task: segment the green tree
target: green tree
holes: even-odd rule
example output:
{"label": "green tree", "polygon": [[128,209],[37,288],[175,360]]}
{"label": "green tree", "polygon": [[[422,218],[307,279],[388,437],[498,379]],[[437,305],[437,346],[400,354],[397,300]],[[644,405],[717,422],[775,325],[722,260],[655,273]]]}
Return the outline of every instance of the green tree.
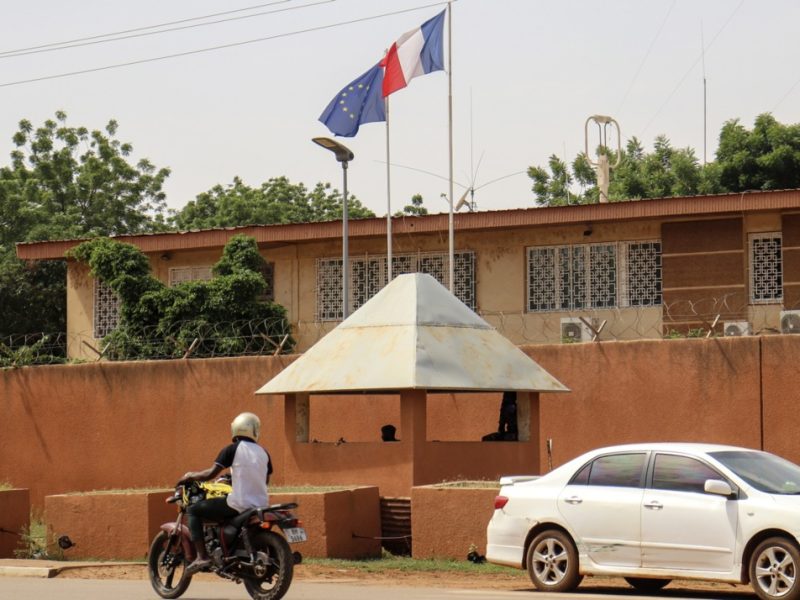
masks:
{"label": "green tree", "polygon": [[[171,217],[172,223],[180,230],[240,226],[244,225],[313,222],[342,219],[342,197],[338,190],[332,189],[330,184],[319,183],[310,191],[302,184],[293,184],[285,177],[271,178],[258,188],[249,187],[236,177],[229,186],[218,185],[199,195]],[[356,219],[376,216],[371,211],[363,206],[358,199],[350,195],[348,199],[348,217]]]}
{"label": "green tree", "polygon": [[133,163],[131,159],[132,146],[116,139],[118,125],[112,119],[102,131],[70,126],[65,113],[57,112],[54,119],[49,119],[36,128],[27,120],[20,121],[18,130],[13,137],[14,147],[9,164],[0,167],[0,337],[38,331],[57,332],[65,330],[65,299],[66,269],[63,261],[49,261],[31,265],[24,264],[16,258],[14,248],[16,242],[152,231],[165,229],[163,184],[169,173],[169,169],[158,169],[145,158]]}
{"label": "green tree", "polygon": [[260,299],[266,284],[259,270],[264,264],[255,240],[249,236],[238,235],[231,238],[224,248],[222,258],[214,267],[214,276],[211,280],[186,282],[172,287],[167,286],[151,275],[149,261],[141,251],[134,246],[105,238],[96,238],[81,244],[70,251],[70,256],[89,265],[92,275],[107,283],[121,299],[119,327],[103,340],[108,346],[106,357],[113,359],[137,359],[175,357],[181,356],[191,348],[194,356],[212,356],[280,350],[290,352],[294,345],[284,307]]}
{"label": "green tree", "polygon": [[716,159],[720,186],[726,191],[737,192],[752,190],[790,189],[800,187],[800,124],[785,125],[780,123],[768,112],[757,116],[752,130],[748,130],[735,119],[729,121],[724,124],[720,133]]}
{"label": "green tree", "polygon": [[[719,188],[714,167],[702,167],[691,148],[676,149],[664,135],[655,139],[652,153],[646,152],[637,138],[631,138],[621,152],[619,165],[612,169],[609,187],[609,201],[615,201],[717,192]],[[595,172],[584,153],[577,155],[569,167],[555,155],[551,156],[548,163],[549,170],[542,167],[529,167],[528,174],[534,182],[532,188],[538,204],[549,206],[592,203],[597,202],[599,196]],[[579,185],[578,191],[573,190],[575,184]],[[612,164],[616,158],[611,157]]]}
{"label": "green tree", "polygon": [[407,204],[401,211],[397,211],[393,216],[399,217],[400,216],[420,216],[428,214],[428,210],[423,205],[423,198],[421,194],[416,194],[412,196],[410,204]]}

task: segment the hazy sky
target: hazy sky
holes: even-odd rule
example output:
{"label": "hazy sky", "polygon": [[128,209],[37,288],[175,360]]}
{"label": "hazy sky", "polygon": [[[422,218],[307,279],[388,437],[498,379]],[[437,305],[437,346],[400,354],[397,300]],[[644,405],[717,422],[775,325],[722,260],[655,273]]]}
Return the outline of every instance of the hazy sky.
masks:
{"label": "hazy sky", "polygon": [[[132,143],[136,154],[173,170],[166,186],[169,207],[178,208],[215,184],[229,184],[236,175],[253,186],[281,174],[310,187],[319,180],[341,185],[341,170],[331,154],[310,142],[312,137],[331,134],[317,119],[329,101],[343,86],[374,64],[397,37],[439,12],[444,5],[422,0],[288,0],[270,3],[257,0],[139,0],[125,3],[102,0],[30,0],[7,4],[2,21],[2,52],[132,29],[260,5],[252,10],[219,16],[204,22],[280,10],[269,14],[166,33],[25,56],[0,56],[0,155],[7,159],[17,122],[24,117],[38,124],[58,110],[66,110],[71,124],[100,129],[111,117],[120,121],[119,138]],[[454,172],[457,183],[480,185],[545,162],[552,152],[571,160],[584,146],[584,122],[590,114],[608,114],[619,120],[624,140],[636,134],[650,149],[654,136],[665,133],[676,147],[691,146],[703,159],[703,98],[701,48],[704,39],[708,105],[708,159],[712,159],[720,126],[736,116],[750,128],[757,114],[770,111],[782,122],[798,123],[800,100],[800,3],[795,0],[462,0],[453,3]],[[447,191],[447,75],[438,72],[414,79],[409,86],[391,96],[391,162],[438,174],[441,178],[399,167],[392,169],[392,211],[420,192],[432,213],[447,210],[440,194]],[[356,154],[349,171],[349,190],[378,215],[386,214],[385,124],[365,124],[355,138],[341,138]],[[478,210],[533,206],[531,180],[521,173],[476,190]],[[267,41],[116,69],[16,85],[20,81],[270,37]],[[286,34],[428,5],[419,10],[304,33]],[[465,190],[456,184],[456,199]]]}

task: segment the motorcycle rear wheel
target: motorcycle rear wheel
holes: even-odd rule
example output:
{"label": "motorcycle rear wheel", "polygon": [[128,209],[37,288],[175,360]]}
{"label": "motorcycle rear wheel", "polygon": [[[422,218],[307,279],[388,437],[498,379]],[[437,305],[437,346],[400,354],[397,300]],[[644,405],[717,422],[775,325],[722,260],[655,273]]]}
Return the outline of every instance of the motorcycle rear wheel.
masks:
{"label": "motorcycle rear wheel", "polygon": [[[186,574],[187,561],[179,538],[173,541],[174,548],[170,553],[170,535],[162,530],[154,539],[151,545],[148,557],[148,574],[152,587],[159,596],[166,599],[174,599],[180,597],[187,589],[191,581],[192,576]],[[177,576],[177,584],[174,582]]]}
{"label": "motorcycle rear wheel", "polygon": [[264,554],[267,558],[267,571],[263,577],[243,577],[243,583],[253,600],[278,600],[286,594],[292,581],[294,561],[290,547],[284,538],[276,533],[265,531],[258,531],[251,540],[255,552]]}

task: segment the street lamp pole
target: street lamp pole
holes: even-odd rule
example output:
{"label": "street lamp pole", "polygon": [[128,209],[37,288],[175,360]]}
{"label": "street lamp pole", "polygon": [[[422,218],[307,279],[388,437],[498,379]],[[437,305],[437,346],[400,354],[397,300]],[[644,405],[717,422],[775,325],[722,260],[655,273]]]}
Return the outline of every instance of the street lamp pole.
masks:
{"label": "street lamp pole", "polygon": [[342,300],[343,304],[342,308],[343,320],[347,319],[349,312],[349,258],[348,215],[347,176],[348,162],[354,159],[354,154],[347,147],[335,140],[323,137],[312,138],[312,141],[335,154],[336,160],[342,164],[343,176],[343,207],[342,230],[342,255],[343,259],[342,276]]}

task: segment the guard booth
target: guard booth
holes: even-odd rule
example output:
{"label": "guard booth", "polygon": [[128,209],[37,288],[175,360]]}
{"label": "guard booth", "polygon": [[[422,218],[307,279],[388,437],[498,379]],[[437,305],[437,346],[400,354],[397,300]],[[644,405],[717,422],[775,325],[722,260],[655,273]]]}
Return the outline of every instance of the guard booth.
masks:
{"label": "guard booth", "polygon": [[[261,387],[256,394],[283,395],[285,443],[284,480],[311,485],[363,484],[378,485],[382,496],[408,496],[413,486],[457,479],[495,479],[503,474],[537,473],[539,468],[539,392],[569,392],[567,388],[459,300],[427,273],[400,275],[288,367]],[[451,392],[486,397],[487,393],[507,391],[517,393],[518,441],[458,442],[428,440],[427,432],[427,393]],[[400,402],[399,441],[392,443],[379,442],[339,443],[309,441],[310,396],[325,395],[333,403],[340,394],[396,395]]]}

